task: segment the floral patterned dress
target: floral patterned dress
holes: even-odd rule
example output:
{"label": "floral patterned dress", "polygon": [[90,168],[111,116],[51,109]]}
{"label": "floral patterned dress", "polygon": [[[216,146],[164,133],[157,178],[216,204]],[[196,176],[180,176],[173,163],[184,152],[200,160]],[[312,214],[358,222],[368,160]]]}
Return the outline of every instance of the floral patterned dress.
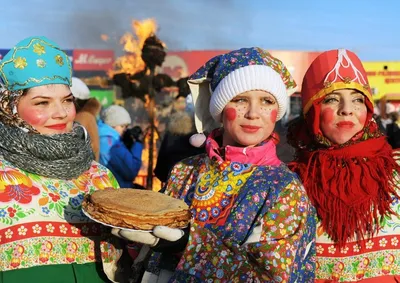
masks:
{"label": "floral patterned dress", "polygon": [[378,234],[371,238],[358,242],[349,242],[345,246],[340,248],[331,241],[329,237],[318,224],[316,244],[317,257],[316,274],[316,283],[345,282],[385,283],[396,282],[400,282],[400,200],[394,197],[391,207],[395,214],[383,218],[381,223],[382,227]]}
{"label": "floral patterned dress", "polygon": [[[314,282],[315,254],[315,212],[296,174],[292,172],[283,164],[273,165],[264,165],[229,161],[216,158],[205,154],[189,158],[177,164],[172,170],[167,186],[167,193],[177,198],[183,199],[190,207],[193,216],[188,244],[169,282]],[[148,271],[157,273],[154,265],[165,267],[166,255],[153,256]],[[242,153],[248,155],[252,148],[247,148]],[[265,154],[265,150],[260,146],[259,150]]]}
{"label": "floral patterned dress", "polygon": [[[357,242],[351,242],[340,248],[331,241],[326,233],[319,227],[317,231],[317,241],[316,245],[317,255],[316,282],[359,282],[378,283],[383,282],[387,283],[392,282],[400,282],[400,218],[395,215],[384,218],[382,228],[378,234],[372,238]],[[393,199],[392,209],[400,216],[400,207],[398,199]]]}
{"label": "floral patterned dress", "polygon": [[108,187],[118,188],[118,184],[110,172],[105,167],[93,162],[91,168],[75,180],[63,180],[47,178],[26,172],[13,166],[5,160],[0,160],[0,282],[54,282],[55,278],[47,278],[55,274],[60,282],[105,282],[100,273],[96,269],[96,264],[102,268],[101,261],[110,261],[114,254],[113,247],[103,241],[100,247],[104,227],[91,221],[81,212],[81,204],[84,194]]}

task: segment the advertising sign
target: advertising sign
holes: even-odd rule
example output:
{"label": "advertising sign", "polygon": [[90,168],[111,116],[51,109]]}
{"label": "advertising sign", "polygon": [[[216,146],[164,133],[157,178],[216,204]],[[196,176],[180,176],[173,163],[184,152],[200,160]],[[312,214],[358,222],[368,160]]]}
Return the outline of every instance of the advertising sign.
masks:
{"label": "advertising sign", "polygon": [[[212,51],[190,51],[168,52],[166,59],[159,72],[167,74],[175,80],[180,78],[189,76],[193,73],[211,58],[221,54],[229,52],[229,50],[216,50]],[[300,91],[302,80],[307,69],[312,62],[321,52],[284,51],[269,51],[273,56],[281,60],[286,66],[291,73],[298,85],[297,91]]]}
{"label": "advertising sign", "polygon": [[91,96],[97,98],[103,106],[108,106],[114,102],[115,98],[113,87],[109,82],[108,71],[113,70],[114,56],[114,51],[112,50],[79,49],[75,49],[72,51],[73,59],[73,63],[74,75],[80,78],[87,84],[91,91]]}
{"label": "advertising sign", "polygon": [[96,70],[96,71],[100,70],[107,71],[113,69],[114,55],[114,50],[104,50],[82,49],[73,49],[73,62],[75,71],[88,70]]}
{"label": "advertising sign", "polygon": [[386,100],[400,100],[400,62],[363,62],[364,67],[367,73],[368,79],[373,92],[373,96],[376,100],[380,99],[384,96],[386,96]]}

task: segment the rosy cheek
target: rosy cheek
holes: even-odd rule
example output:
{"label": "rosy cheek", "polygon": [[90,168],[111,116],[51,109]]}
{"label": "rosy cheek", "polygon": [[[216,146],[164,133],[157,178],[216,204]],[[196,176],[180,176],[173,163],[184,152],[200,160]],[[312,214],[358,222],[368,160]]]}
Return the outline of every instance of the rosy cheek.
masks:
{"label": "rosy cheek", "polygon": [[365,124],[365,123],[367,116],[367,111],[363,111],[362,114],[361,112],[358,118],[360,124],[364,126]]}
{"label": "rosy cheek", "polygon": [[228,121],[232,121],[236,119],[237,113],[235,109],[233,108],[227,108],[226,110],[225,108],[224,114],[226,118]]}
{"label": "rosy cheek", "polygon": [[322,110],[322,121],[325,124],[331,124],[333,122],[334,118],[334,110],[331,108],[324,108],[326,109]]}
{"label": "rosy cheek", "polygon": [[43,113],[42,111],[29,111],[25,113],[23,114],[25,115],[21,115],[21,118],[27,122],[29,124],[33,126],[37,125],[41,125],[45,123],[48,119],[49,118],[47,113]]}
{"label": "rosy cheek", "polygon": [[270,116],[272,123],[275,123],[277,118],[277,111],[275,108],[273,111],[272,109]]}

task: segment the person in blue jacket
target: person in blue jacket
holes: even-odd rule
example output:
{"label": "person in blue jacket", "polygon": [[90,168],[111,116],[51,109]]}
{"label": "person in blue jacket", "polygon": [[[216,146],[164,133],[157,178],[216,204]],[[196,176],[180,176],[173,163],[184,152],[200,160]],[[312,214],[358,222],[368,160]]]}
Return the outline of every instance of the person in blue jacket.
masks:
{"label": "person in blue jacket", "polygon": [[98,124],[100,140],[100,157],[99,162],[110,170],[116,178],[121,188],[133,188],[133,182],[137,175],[142,164],[142,155],[143,145],[141,141],[137,140],[134,142],[131,148],[127,148],[121,139],[121,137],[127,129],[131,123],[131,117],[126,109],[117,105],[111,105],[102,111]]}

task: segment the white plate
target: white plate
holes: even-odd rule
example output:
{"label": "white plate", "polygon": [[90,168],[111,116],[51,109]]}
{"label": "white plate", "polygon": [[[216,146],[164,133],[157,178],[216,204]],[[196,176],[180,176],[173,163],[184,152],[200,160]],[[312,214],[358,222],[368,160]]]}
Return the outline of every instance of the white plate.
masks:
{"label": "white plate", "polygon": [[82,207],[82,210],[83,214],[93,221],[109,227],[116,228],[129,231],[137,231],[141,232],[148,233],[152,232],[152,230],[139,230],[127,228],[115,226],[105,223],[96,219],[95,219],[88,214]]}

